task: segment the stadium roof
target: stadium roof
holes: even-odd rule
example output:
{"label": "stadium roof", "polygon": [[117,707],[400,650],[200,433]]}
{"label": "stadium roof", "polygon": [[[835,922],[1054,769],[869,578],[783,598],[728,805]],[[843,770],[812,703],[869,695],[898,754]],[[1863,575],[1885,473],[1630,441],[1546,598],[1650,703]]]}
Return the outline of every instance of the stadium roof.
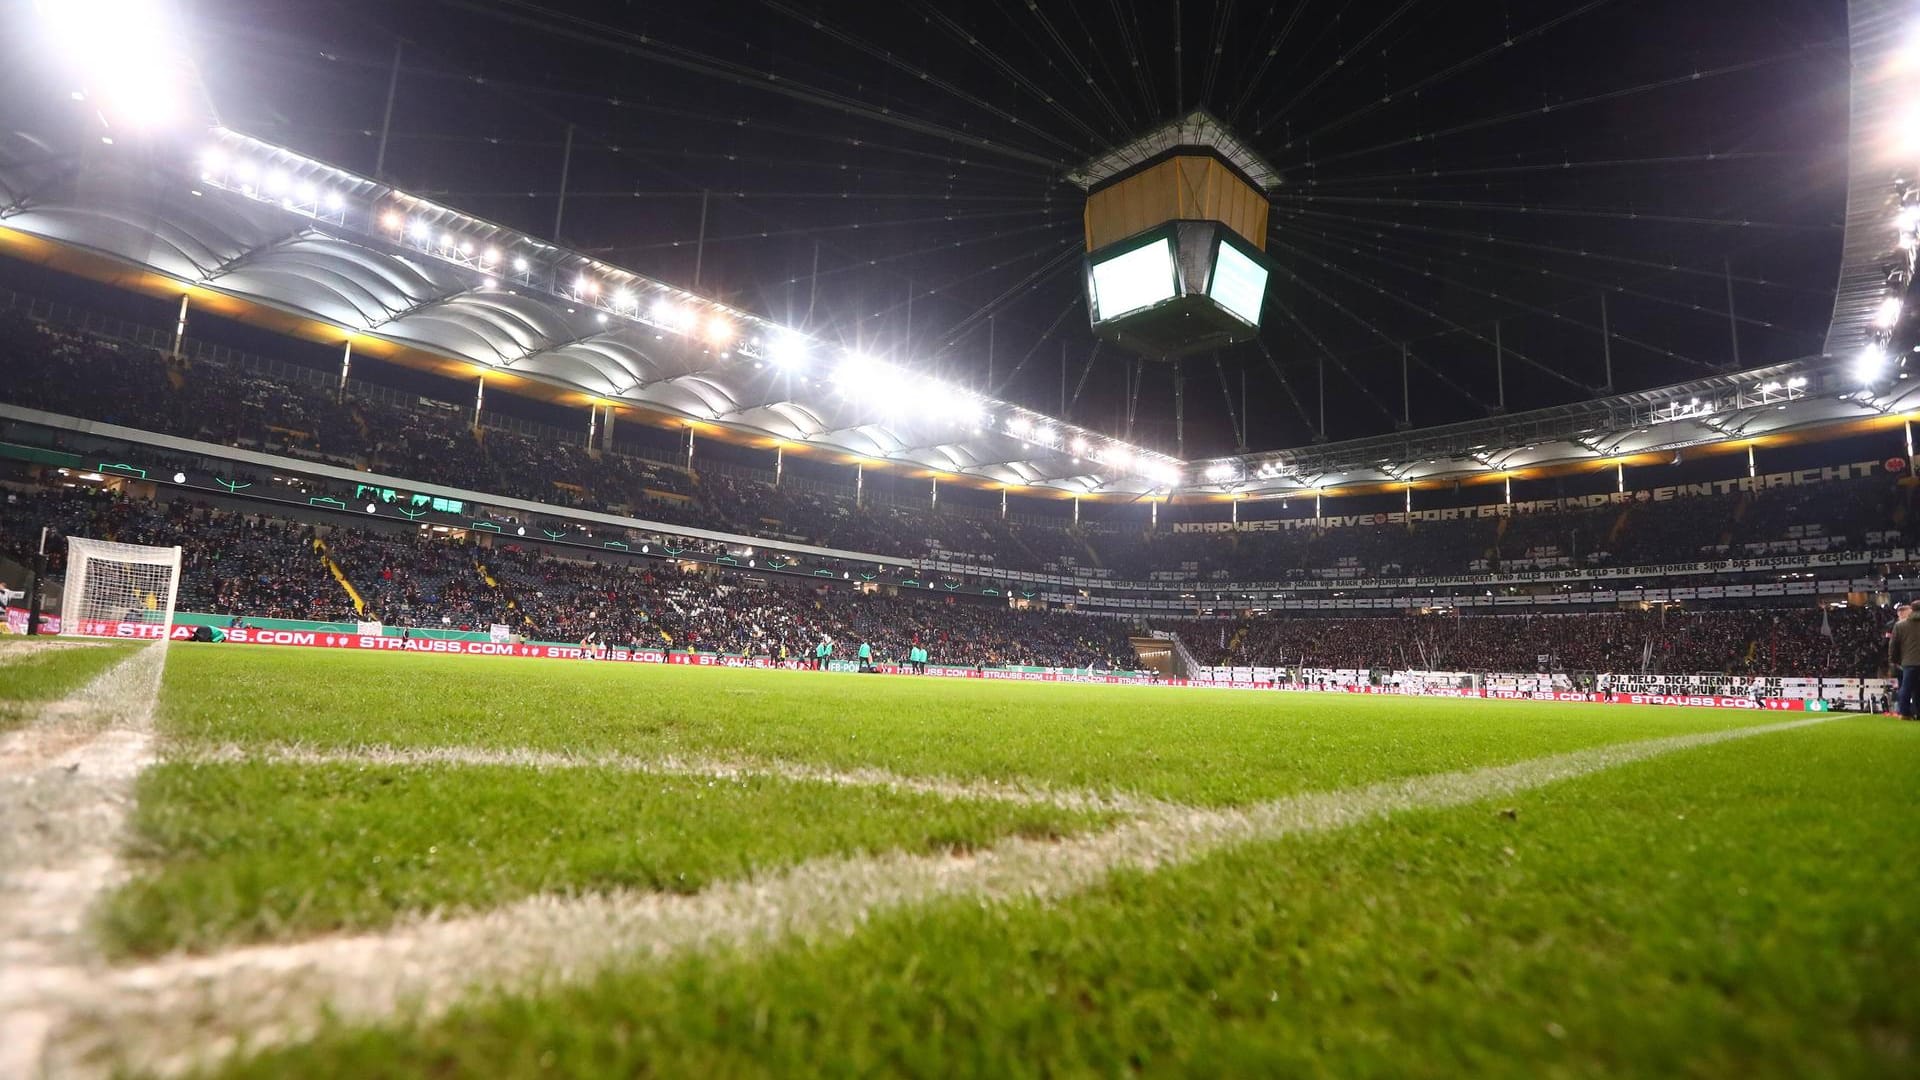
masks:
{"label": "stadium roof", "polygon": [[598,401],[630,405],[740,432],[948,474],[988,484],[1042,487],[1077,494],[1140,494],[1178,479],[1176,459],[805,336],[770,320],[235,132],[216,129],[197,145],[166,141],[68,146],[64,154],[47,155],[48,137],[16,131],[7,140],[0,180],[17,198],[0,222],[22,233],[112,257],[176,281],[338,327],[344,337],[363,335],[459,360],[476,373],[507,373],[574,390]]}
{"label": "stadium roof", "polygon": [[[1841,356],[1886,308],[1891,180],[1886,154],[1863,152],[1899,99],[1884,63],[1905,39],[1903,7],[1883,0],[1854,0],[1852,172],[1843,262],[1825,359],[1770,364],[1740,376],[1616,328],[1611,337],[1656,371],[1684,361],[1721,373],[1659,389],[1589,400],[1593,381],[1568,375],[1564,356],[1546,364],[1499,340],[1499,321],[1463,324],[1412,301],[1458,347],[1480,348],[1584,391],[1576,403],[1403,433],[1185,463],[930,375],[918,362],[887,363],[730,305],[293,150],[221,127],[187,123],[159,136],[99,137],[91,102],[53,107],[24,93],[1,105],[15,117],[0,149],[5,227],[206,292],[437,357],[466,370],[528,378],[577,397],[710,424],[752,439],[770,439],[997,485],[1024,485],[1070,493],[1135,496],[1174,485],[1218,493],[1281,494],[1313,487],[1463,477],[1753,437],[1881,416],[1913,405],[1891,372],[1864,388]],[[1352,176],[1364,193],[1330,194],[1311,140],[1256,139],[1282,170],[1198,110],[1054,178],[1096,183],[1155,147],[1223,142],[1221,152],[1263,184],[1285,173],[1308,193],[1290,209],[1295,240],[1335,227],[1280,268],[1285,292],[1359,334],[1367,352],[1397,354],[1404,388],[1408,338],[1330,291],[1334,279],[1406,307],[1408,290],[1321,258],[1344,246],[1368,262],[1432,258],[1367,245],[1397,235],[1455,247],[1479,233],[1377,219],[1368,240],[1313,206],[1422,204],[1389,197],[1390,174]],[[1679,284],[1701,285],[1699,270],[1625,255],[1594,255],[1620,273],[1685,272],[1657,287],[1638,280],[1602,285],[1602,291],[1725,317],[1738,334],[1774,324],[1733,311],[1735,273],[1726,271],[1726,312],[1713,312]],[[1589,325],[1559,309],[1516,302],[1496,276],[1481,290],[1472,274],[1440,274],[1449,287],[1492,297],[1491,310],[1581,335]],[[1276,296],[1280,326],[1297,327],[1325,398],[1328,364],[1383,405],[1351,360]],[[1504,207],[1531,220],[1682,222],[1683,218],[1515,202]],[[1416,377],[1473,405],[1487,404],[1457,366],[1413,350]],[[1548,281],[1547,254],[1588,256],[1585,235],[1554,244],[1519,235],[1499,242],[1533,253],[1515,273]],[[1326,408],[1315,425],[1265,342],[1259,348],[1307,425],[1325,435]],[[1422,135],[1357,147],[1348,156],[1429,143]],[[1435,177],[1501,173],[1464,157]],[[1388,102],[1357,99],[1355,117],[1384,111]],[[1768,223],[1729,219],[1704,225],[1758,229]],[[1595,160],[1582,167],[1618,169],[1635,162]],[[1223,370],[1220,379],[1230,421],[1234,405]],[[1668,84],[1658,81],[1632,86],[1634,96]],[[1243,396],[1238,436],[1251,422]],[[1029,357],[1046,338],[1021,343]]]}

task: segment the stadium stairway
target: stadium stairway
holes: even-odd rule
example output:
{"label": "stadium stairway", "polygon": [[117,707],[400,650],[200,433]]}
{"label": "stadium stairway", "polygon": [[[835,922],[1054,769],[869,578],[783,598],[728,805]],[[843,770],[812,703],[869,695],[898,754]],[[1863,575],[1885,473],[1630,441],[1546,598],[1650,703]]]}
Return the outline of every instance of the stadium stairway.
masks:
{"label": "stadium stairway", "polygon": [[1142,667],[1154,671],[1160,678],[1177,678],[1178,665],[1172,641],[1141,635],[1136,635],[1129,638]]}
{"label": "stadium stairway", "polygon": [[347,594],[356,613],[364,617],[368,613],[365,601],[349,580],[338,562],[331,557],[324,539],[316,537],[313,541],[314,547],[331,574]]}

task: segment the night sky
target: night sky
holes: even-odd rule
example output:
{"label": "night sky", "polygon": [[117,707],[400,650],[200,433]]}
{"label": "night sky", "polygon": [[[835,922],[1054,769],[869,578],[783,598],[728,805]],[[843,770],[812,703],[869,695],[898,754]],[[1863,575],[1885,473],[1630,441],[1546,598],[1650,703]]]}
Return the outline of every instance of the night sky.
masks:
{"label": "night sky", "polygon": [[[395,184],[540,236],[552,236],[568,125],[574,138],[561,240],[647,274],[691,286],[704,190],[709,192],[701,286],[725,300],[898,362],[978,386],[985,380],[990,310],[999,396],[1059,413],[1063,365],[1070,398],[1093,349],[1077,256],[1082,198],[1066,170],[1196,106],[1211,109],[1283,172],[1268,250],[1275,263],[1262,341],[1186,362],[1190,458],[1233,448],[1220,374],[1238,399],[1245,374],[1254,449],[1302,445],[1317,435],[1321,370],[1330,438],[1391,431],[1401,411],[1400,343],[1410,344],[1415,426],[1483,417],[1496,398],[1492,337],[1499,322],[1510,411],[1592,396],[1602,382],[1599,295],[1609,291],[1616,387],[1625,390],[1699,377],[1733,361],[1726,268],[1731,268],[1741,367],[1817,353],[1830,311],[1844,203],[1846,112],[1845,9],[1837,0],[1538,0],[1534,2],[1129,0],[819,3],[815,0],[729,0],[692,4],[479,0],[189,0],[193,49],[227,126],[372,174],[396,42],[404,43],[384,173]],[[1125,358],[1109,346],[1091,369],[1070,418],[1117,433]],[[1171,369],[1149,364],[1137,440],[1172,449]]]}

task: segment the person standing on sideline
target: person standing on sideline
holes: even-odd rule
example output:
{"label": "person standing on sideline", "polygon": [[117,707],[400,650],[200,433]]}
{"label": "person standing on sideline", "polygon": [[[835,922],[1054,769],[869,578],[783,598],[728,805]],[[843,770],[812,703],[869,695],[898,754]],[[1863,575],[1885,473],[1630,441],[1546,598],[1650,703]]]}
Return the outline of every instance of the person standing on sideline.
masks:
{"label": "person standing on sideline", "polygon": [[1897,712],[1904,719],[1916,719],[1916,693],[1920,693],[1920,622],[1909,608],[1908,616],[1894,628],[1889,639],[1889,660],[1898,678]]}
{"label": "person standing on sideline", "polygon": [[[1888,624],[1882,637],[1890,643],[1894,632],[1909,616],[1912,605],[1908,602],[1901,602],[1894,607],[1894,620]],[[1881,710],[1882,714],[1890,716],[1897,715],[1894,709],[1895,693],[1889,693],[1887,702]],[[1901,672],[1896,665],[1889,674],[1898,687]]]}
{"label": "person standing on sideline", "polygon": [[870,643],[863,640],[859,645],[857,651],[858,665],[860,672],[868,672],[872,670],[871,664],[872,654]]}
{"label": "person standing on sideline", "polygon": [[832,653],[831,638],[823,637],[815,649],[815,670],[823,671],[827,669],[828,662]]}
{"label": "person standing on sideline", "polygon": [[917,643],[909,650],[909,665],[914,673],[924,675],[927,659],[927,651]]}

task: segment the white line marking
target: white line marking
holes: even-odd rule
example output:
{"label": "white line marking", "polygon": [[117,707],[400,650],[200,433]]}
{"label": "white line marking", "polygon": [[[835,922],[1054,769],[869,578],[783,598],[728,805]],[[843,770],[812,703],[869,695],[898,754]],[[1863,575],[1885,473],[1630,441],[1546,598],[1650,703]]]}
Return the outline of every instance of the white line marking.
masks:
{"label": "white line marking", "polygon": [[1350,790],[1303,794],[1241,809],[1201,810],[1137,819],[1105,832],[1056,842],[1016,839],[964,856],[891,855],[818,859],[759,879],[728,882],[690,896],[633,893],[528,899],[482,915],[452,919],[417,918],[386,933],[244,948],[206,957],[177,957],[112,972],[90,984],[83,998],[64,1003],[76,1021],[56,1033],[54,1064],[62,1069],[103,1068],[115,1063],[168,1072],[216,1062],[240,1044],[262,1048],[310,1037],[325,1012],[350,1023],[429,1018],[461,999],[485,991],[538,989],[577,982],[614,963],[725,944],[764,944],[792,935],[811,937],[852,933],[876,914],[958,895],[989,901],[1059,898],[1097,885],[1116,870],[1165,867],[1193,860],[1231,845],[1346,827],[1398,812],[1457,806],[1543,786],[1678,751],[1826,722],[1826,717],[1606,746],[1475,770],[1402,779]]}
{"label": "white line marking", "polygon": [[89,982],[105,968],[84,939],[85,915],[92,902],[119,879],[118,851],[135,777],[152,759],[152,714],[167,651],[163,643],[139,649],[66,699],[43,705],[33,723],[0,736],[0,1077],[32,1076],[44,1043],[61,1014],[60,998],[86,994]]}
{"label": "white line marking", "polygon": [[503,766],[550,770],[600,768],[654,775],[725,779],[755,777],[852,787],[870,787],[950,799],[1052,806],[1068,810],[1143,815],[1171,813],[1182,809],[1173,803],[1122,793],[1053,788],[1043,784],[907,776],[872,767],[836,768],[781,761],[767,762],[682,755],[651,757],[615,754],[578,754],[537,750],[447,746],[422,748],[379,746],[327,749],[285,743],[254,747],[227,745],[205,750],[189,750],[168,761],[227,763],[254,761],[307,765],[361,765],[377,767],[404,767],[430,765]]}

